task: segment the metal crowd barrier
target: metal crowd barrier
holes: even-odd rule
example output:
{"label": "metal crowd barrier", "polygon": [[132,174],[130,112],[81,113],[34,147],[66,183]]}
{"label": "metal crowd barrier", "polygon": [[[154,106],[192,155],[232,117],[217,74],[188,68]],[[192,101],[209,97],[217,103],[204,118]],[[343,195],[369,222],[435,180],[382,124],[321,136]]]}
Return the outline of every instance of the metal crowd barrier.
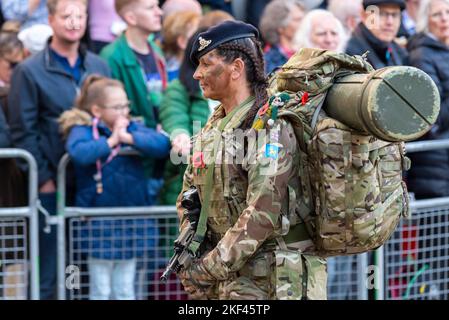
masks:
{"label": "metal crowd barrier", "polygon": [[[411,201],[411,215],[406,219],[402,219],[398,227],[387,243],[378,250],[381,261],[377,264],[383,273],[381,286],[382,298],[390,300],[416,300],[426,299],[447,300],[449,296],[449,197],[441,198]],[[407,153],[444,149],[449,149],[449,138],[444,140],[411,142],[406,144]]]}
{"label": "metal crowd barrier", "polygon": [[368,254],[364,254],[327,258],[327,265],[328,271],[327,296],[328,300],[368,300],[368,292],[366,289],[367,274],[366,272],[368,264]]}
{"label": "metal crowd barrier", "polygon": [[[159,279],[172,251],[172,247],[178,224],[175,206],[143,207],[137,207],[83,208],[66,206],[66,167],[70,160],[67,154],[60,161],[58,171],[57,211],[58,239],[58,299],[64,300],[99,299],[175,300],[188,299],[178,279],[174,275],[165,284],[161,284]],[[136,155],[124,152],[120,155]]]}
{"label": "metal crowd barrier", "polygon": [[[447,299],[449,295],[449,251],[449,198],[411,201],[412,213],[408,219],[402,219],[391,239],[383,246],[372,253],[345,257],[329,258],[328,295],[329,300],[368,300],[372,288],[375,300],[392,299]],[[118,237],[109,236],[111,241],[126,241],[119,236],[138,219],[144,224],[158,225],[159,235],[144,234],[142,239],[159,240],[156,247],[141,243],[142,248],[151,256],[139,257],[131,267],[137,271],[133,279],[137,299],[186,299],[184,291],[176,278],[170,279],[168,286],[161,286],[158,277],[170,254],[174,236],[166,237],[164,231],[177,227],[175,207],[78,208],[65,206],[65,171],[70,158],[66,155],[61,161],[58,170],[58,299],[89,299],[90,279],[89,268],[96,259],[88,256],[95,252],[107,249],[93,247],[95,235],[114,225],[117,231]],[[449,139],[438,141],[414,142],[406,145],[407,153],[449,148]],[[374,288],[370,287],[371,276],[370,266],[374,266]],[[78,276],[71,279],[71,272],[75,272]],[[103,234],[103,239],[108,239],[108,235]],[[98,268],[102,266],[93,264]]]}
{"label": "metal crowd barrier", "polygon": [[38,230],[38,212],[37,208],[38,200],[37,185],[38,187],[37,166],[35,159],[29,152],[19,149],[0,149],[0,158],[21,159],[25,160],[28,165],[28,207],[0,208],[0,300],[23,300],[28,299],[39,300],[39,284],[38,265],[39,261]]}
{"label": "metal crowd barrier", "polygon": [[449,198],[434,199],[417,201],[412,204],[413,214],[407,219],[403,219],[393,236],[384,247],[385,271],[384,283],[385,289],[385,298],[393,300],[431,300],[447,300],[449,296]]}

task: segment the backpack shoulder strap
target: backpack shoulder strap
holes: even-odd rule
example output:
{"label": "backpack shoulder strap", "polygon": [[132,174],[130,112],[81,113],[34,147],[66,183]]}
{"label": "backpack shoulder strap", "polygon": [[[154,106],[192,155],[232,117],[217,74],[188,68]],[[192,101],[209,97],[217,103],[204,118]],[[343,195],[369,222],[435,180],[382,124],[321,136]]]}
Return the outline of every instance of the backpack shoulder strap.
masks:
{"label": "backpack shoulder strap", "polygon": [[327,96],[327,90],[324,94],[324,95],[318,105],[313,115],[313,116],[311,124],[312,131],[315,131],[316,125],[318,121],[318,118],[323,106]]}
{"label": "backpack shoulder strap", "polygon": [[306,142],[310,140],[312,135],[312,131],[311,127],[307,125],[305,119],[303,119],[296,113],[290,110],[283,110],[279,112],[279,117],[285,119],[291,123],[295,133],[299,145],[302,151],[306,152],[307,150]]}

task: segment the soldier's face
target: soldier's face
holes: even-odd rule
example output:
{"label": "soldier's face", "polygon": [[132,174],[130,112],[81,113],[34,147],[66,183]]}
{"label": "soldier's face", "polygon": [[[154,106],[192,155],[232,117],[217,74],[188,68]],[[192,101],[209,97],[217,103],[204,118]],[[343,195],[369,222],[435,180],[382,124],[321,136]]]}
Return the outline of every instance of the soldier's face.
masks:
{"label": "soldier's face", "polygon": [[225,62],[223,58],[217,55],[215,50],[214,50],[202,56],[199,60],[199,64],[193,76],[198,81],[203,92],[204,97],[207,98],[219,101],[228,94],[231,81],[231,67]]}

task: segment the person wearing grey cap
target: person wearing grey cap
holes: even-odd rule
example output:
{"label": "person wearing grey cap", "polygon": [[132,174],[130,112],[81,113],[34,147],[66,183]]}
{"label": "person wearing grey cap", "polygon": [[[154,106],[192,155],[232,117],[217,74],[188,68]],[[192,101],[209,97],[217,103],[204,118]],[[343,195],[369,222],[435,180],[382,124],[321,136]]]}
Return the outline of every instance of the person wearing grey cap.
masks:
{"label": "person wearing grey cap", "polygon": [[401,23],[401,13],[405,8],[405,0],[363,0],[362,21],[354,31],[351,38],[348,43],[346,53],[353,55],[361,55],[368,51],[367,59],[373,66],[376,69],[388,66],[394,66],[407,64],[407,52],[395,42]]}

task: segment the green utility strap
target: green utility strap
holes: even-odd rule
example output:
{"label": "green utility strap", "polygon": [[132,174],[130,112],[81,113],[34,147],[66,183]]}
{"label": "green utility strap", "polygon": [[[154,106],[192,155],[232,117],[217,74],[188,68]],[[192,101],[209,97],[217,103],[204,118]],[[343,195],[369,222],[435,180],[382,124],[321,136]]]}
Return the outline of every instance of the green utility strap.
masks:
{"label": "green utility strap", "polygon": [[189,247],[192,253],[195,255],[204,239],[206,232],[207,228],[207,224],[208,212],[210,208],[210,197],[211,197],[214,172],[215,164],[215,158],[221,139],[223,130],[236,113],[244,107],[253,102],[254,98],[255,97],[251,96],[241,104],[232,110],[226,117],[222,119],[218,128],[219,134],[215,137],[213,149],[211,154],[211,158],[212,162],[206,170],[206,182],[204,191],[204,201],[203,201],[199,220],[195,235]]}

